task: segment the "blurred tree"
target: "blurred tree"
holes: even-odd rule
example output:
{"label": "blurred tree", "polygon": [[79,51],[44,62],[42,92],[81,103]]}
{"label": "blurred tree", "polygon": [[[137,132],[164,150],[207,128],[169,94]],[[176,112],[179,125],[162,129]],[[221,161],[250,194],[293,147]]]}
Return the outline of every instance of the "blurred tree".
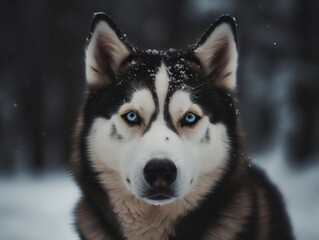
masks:
{"label": "blurred tree", "polygon": [[298,78],[293,86],[291,97],[291,104],[295,111],[295,127],[288,137],[289,137],[288,141],[289,155],[295,162],[299,163],[312,161],[319,156],[319,142],[317,139],[319,135],[319,111],[318,107],[319,103],[319,48],[318,44],[319,40],[319,17],[318,13],[319,5],[319,1],[306,1],[308,2],[297,1],[296,6],[296,10],[293,16],[294,36],[296,40],[295,49],[296,59],[298,66],[295,67],[298,69],[296,76]]}
{"label": "blurred tree", "polygon": [[319,155],[317,138],[319,133],[318,120],[319,57],[318,46],[319,38],[318,1],[285,1],[263,0],[246,2],[217,0],[213,1],[204,0],[172,1],[139,0],[135,1],[124,0],[70,1],[64,2],[44,0],[19,0],[13,1],[5,0],[0,9],[0,27],[2,34],[0,40],[0,169],[9,172],[24,166],[38,171],[65,163],[68,157],[72,127],[85,89],[84,70],[84,53],[85,41],[93,12],[104,11],[112,16],[133,44],[141,48],[183,48],[194,42],[217,16],[223,13],[230,13],[238,19],[238,26],[240,59],[239,64],[239,89],[240,107],[248,139],[248,145],[251,151],[260,154],[276,144],[277,133],[283,131],[280,123],[283,110],[287,105],[290,110],[288,117],[292,122],[292,127],[286,135],[286,149],[290,157],[296,162],[301,162]]}

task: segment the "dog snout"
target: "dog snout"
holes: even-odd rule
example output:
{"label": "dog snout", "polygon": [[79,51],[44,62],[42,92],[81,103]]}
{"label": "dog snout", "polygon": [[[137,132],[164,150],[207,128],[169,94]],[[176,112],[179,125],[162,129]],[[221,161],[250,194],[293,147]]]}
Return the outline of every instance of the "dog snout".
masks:
{"label": "dog snout", "polygon": [[177,174],[177,169],[175,165],[171,160],[165,159],[153,159],[148,162],[144,168],[144,177],[147,183],[153,188],[159,189],[160,188],[165,188],[169,187],[175,182]]}

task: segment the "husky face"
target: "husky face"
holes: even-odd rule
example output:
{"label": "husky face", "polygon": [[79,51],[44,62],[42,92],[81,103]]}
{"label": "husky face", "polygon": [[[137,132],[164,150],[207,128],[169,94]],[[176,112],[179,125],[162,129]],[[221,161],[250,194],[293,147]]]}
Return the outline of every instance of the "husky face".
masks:
{"label": "husky face", "polygon": [[84,107],[84,121],[86,125],[85,147],[89,160],[107,189],[110,185],[102,179],[111,171],[118,174],[117,186],[151,204],[158,205],[166,204],[193,192],[200,183],[198,179],[202,176],[221,170],[226,166],[231,147],[232,127],[236,126],[235,110],[230,96],[235,88],[235,81],[237,54],[234,32],[234,21],[228,17],[222,18],[213,25],[193,48],[185,52],[173,50],[167,51],[146,50],[141,51],[131,47],[113,22],[105,15],[97,14],[93,21],[86,51],[86,76],[89,88],[87,101]]}

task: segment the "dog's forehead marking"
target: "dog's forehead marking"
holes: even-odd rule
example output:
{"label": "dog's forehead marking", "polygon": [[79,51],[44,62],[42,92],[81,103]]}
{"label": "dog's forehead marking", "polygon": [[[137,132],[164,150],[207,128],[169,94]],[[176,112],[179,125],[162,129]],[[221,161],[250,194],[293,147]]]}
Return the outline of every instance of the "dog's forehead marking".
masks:
{"label": "dog's forehead marking", "polygon": [[170,109],[172,115],[174,111],[179,111],[177,112],[183,113],[193,104],[190,97],[189,93],[179,90],[181,91],[177,91],[172,95],[170,103]]}
{"label": "dog's forehead marking", "polygon": [[169,85],[170,79],[167,72],[166,67],[164,63],[162,63],[155,77],[155,85],[156,93],[158,100],[159,110],[159,114],[160,118],[163,118],[164,110],[165,99],[169,89]]}
{"label": "dog's forehead marking", "polygon": [[153,111],[155,108],[154,100],[150,91],[146,89],[142,89],[137,91],[133,94],[131,103],[140,111]]}

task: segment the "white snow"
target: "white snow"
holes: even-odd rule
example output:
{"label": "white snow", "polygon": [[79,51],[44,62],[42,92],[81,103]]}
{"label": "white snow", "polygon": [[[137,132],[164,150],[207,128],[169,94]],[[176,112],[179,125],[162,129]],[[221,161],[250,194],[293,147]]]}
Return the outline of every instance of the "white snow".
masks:
{"label": "white snow", "polygon": [[277,186],[283,195],[292,224],[296,240],[319,240],[319,184],[319,164],[310,166],[307,168],[302,170],[293,168],[286,164],[284,155],[282,150],[279,147],[278,149],[270,152],[262,156],[257,156],[253,158],[255,162],[265,170],[270,178]]}
{"label": "white snow", "polygon": [[26,175],[22,175],[12,178],[8,178],[0,177],[0,240],[55,240],[59,239],[74,240],[78,238],[74,231],[72,212],[77,199],[79,195],[78,189],[68,175],[64,173],[56,173],[54,174],[44,175],[44,177],[33,177]]}
{"label": "white snow", "polygon": [[159,54],[159,51],[156,49],[148,49],[147,48],[146,53],[155,54]]}

